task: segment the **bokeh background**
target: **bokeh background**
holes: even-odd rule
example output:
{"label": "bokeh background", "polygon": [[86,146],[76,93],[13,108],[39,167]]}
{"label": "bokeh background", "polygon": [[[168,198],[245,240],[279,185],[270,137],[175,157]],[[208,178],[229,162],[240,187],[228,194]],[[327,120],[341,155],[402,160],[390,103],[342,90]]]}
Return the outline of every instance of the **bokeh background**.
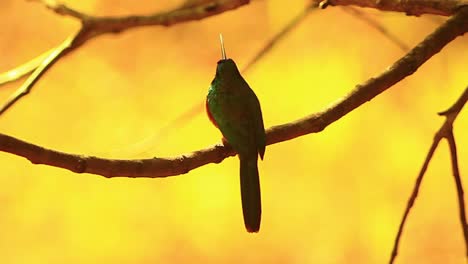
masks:
{"label": "bokeh background", "polygon": [[[415,179],[436,131],[444,120],[435,113],[449,107],[466,87],[468,79],[468,35],[452,42],[414,74],[321,132],[267,147],[265,159],[260,165],[263,206],[261,233],[252,235],[245,232],[242,219],[237,158],[228,158],[220,164],[209,164],[182,176],[159,179],[106,178],[89,174],[75,174],[61,169],[31,164],[25,159],[0,152],[0,262],[5,264],[38,263],[383,263],[388,260],[399,223]],[[275,33],[305,7],[306,1],[257,1],[231,12],[199,21],[172,26],[139,28],[117,35],[107,35],[94,39],[56,64],[41,80],[31,93],[0,118],[0,131],[27,141],[66,152],[126,159],[177,155],[206,147],[220,141],[220,134],[209,122],[203,111],[199,111],[188,121],[172,123],[178,116],[204,100],[220,56],[218,32],[224,33],[227,53],[242,68]],[[405,53],[374,28],[336,6],[312,13],[244,76],[260,98],[266,127],[292,121],[322,109],[350,91],[354,86],[379,73]],[[422,189],[403,236],[398,263],[465,263],[462,233],[458,218],[457,201],[447,144],[444,140],[437,151],[422,185]],[[80,27],[76,20],[54,14],[39,4],[20,0],[0,0],[0,71],[9,70],[55,46]],[[412,48],[446,19],[438,16],[407,17],[403,14],[361,9]],[[63,1],[84,12],[102,15],[144,14],[171,9],[182,2],[173,1],[87,0],[75,1]],[[468,175],[468,114],[464,110],[455,124],[462,176]],[[4,100],[20,85],[20,81],[0,87],[0,99]]]}

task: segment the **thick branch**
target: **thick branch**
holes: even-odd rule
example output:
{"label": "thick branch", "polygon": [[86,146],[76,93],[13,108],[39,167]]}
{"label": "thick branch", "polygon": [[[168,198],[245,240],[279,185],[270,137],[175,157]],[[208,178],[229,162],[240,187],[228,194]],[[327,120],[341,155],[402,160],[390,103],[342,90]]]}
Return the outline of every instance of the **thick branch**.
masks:
{"label": "thick branch", "polygon": [[82,13],[56,1],[53,0],[41,1],[50,9],[59,14],[76,18],[82,21],[82,23],[93,28],[94,34],[117,33],[132,28],[144,26],[153,26],[157,25],[164,26],[170,26],[174,24],[203,19],[215,15],[231,10],[235,9],[250,2],[250,0],[220,0],[204,1],[197,5],[182,6],[173,10],[165,12],[160,12],[148,15],[136,15],[112,17],[100,16],[93,16]]}
{"label": "thick branch", "polygon": [[461,7],[468,5],[468,0],[407,0],[403,1],[399,0],[312,0],[318,4],[325,2],[330,5],[336,6],[341,5],[345,6],[352,5],[363,7],[368,7],[378,9],[384,11],[388,11],[403,12],[409,15],[419,16],[423,14],[431,14],[447,16],[455,15]]}
{"label": "thick branch", "polygon": [[[465,8],[446,22],[406,55],[395,63],[380,75],[359,85],[349,94],[323,111],[293,122],[273,127],[267,130],[267,144],[272,144],[288,140],[311,133],[321,131],[329,125],[376,96],[407,76],[415,72],[418,67],[443,48],[447,43],[468,30],[468,8]],[[54,166],[70,170],[79,173],[89,173],[101,175],[107,177],[167,177],[186,173],[195,168],[211,163],[219,163],[227,157],[236,155],[230,148],[220,145],[215,145],[209,148],[172,158],[159,158],[136,160],[115,160],[69,154],[46,149],[0,133],[0,151],[8,152],[28,159],[35,164],[42,164]]]}

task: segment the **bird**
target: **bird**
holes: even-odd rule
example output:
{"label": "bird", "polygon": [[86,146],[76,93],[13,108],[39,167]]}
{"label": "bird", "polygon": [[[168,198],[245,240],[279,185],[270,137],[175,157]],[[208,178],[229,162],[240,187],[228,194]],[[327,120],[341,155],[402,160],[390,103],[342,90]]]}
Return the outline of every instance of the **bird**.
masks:
{"label": "bird", "polygon": [[260,183],[258,169],[258,156],[263,160],[266,146],[266,136],[260,103],[256,95],[242,76],[235,62],[231,59],[226,57],[223,38],[220,33],[221,52],[222,56],[217,63],[216,73],[214,78],[210,85],[206,99],[206,111],[210,120],[220,131],[223,137],[223,143],[229,145],[237,153],[240,163],[240,184],[243,215],[246,230],[250,233],[255,233],[259,231],[260,227],[262,209],[261,208],[261,200]]}

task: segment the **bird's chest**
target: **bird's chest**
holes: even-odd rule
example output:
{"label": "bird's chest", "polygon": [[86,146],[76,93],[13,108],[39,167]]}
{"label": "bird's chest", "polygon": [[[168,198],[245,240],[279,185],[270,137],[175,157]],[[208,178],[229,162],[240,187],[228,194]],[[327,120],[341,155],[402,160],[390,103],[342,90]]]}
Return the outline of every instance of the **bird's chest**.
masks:
{"label": "bird's chest", "polygon": [[210,89],[207,97],[206,104],[206,109],[209,117],[212,121],[217,127],[221,119],[240,119],[245,118],[246,111],[247,109],[245,99],[239,91]]}
{"label": "bird's chest", "polygon": [[232,91],[215,91],[208,94],[207,101],[207,106],[211,112],[216,113],[225,114],[229,114],[232,112],[238,112],[244,107],[245,103],[245,99],[240,93]]}

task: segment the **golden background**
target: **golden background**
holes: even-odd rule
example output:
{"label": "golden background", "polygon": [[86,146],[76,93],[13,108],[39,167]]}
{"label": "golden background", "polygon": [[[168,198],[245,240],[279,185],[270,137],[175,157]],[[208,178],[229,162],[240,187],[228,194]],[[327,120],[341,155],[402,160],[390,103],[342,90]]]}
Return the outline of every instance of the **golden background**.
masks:
{"label": "golden background", "polygon": [[[264,161],[260,162],[263,214],[260,234],[245,233],[242,219],[237,158],[230,158],[221,163],[204,166],[185,175],[161,179],[105,178],[88,174],[75,174],[61,169],[32,164],[25,159],[0,152],[0,262],[5,264],[30,263],[335,263],[384,263],[388,260],[399,223],[415,179],[436,131],[444,120],[435,114],[450,106],[467,86],[468,35],[456,39],[412,75],[321,132],[267,147]],[[218,142],[221,136],[202,112],[189,122],[167,125],[182,113],[204,100],[220,56],[218,32],[224,33],[227,54],[242,68],[271,37],[305,6],[305,1],[255,1],[237,10],[199,21],[164,27],[137,28],[118,35],[106,35],[92,40],[59,62],[40,80],[31,93],[0,118],[0,131],[33,143],[66,152],[115,158],[166,157],[197,150]],[[292,121],[322,109],[348,92],[356,85],[381,72],[405,53],[370,25],[344,12],[340,6],[312,13],[244,76],[260,99],[266,127]],[[447,143],[443,141],[431,163],[402,239],[397,263],[464,263],[464,247]],[[7,71],[54,47],[80,27],[75,19],[57,15],[38,4],[19,0],[0,0],[0,72]],[[446,19],[434,16],[408,17],[403,14],[362,9],[412,48]],[[64,2],[81,11],[98,15],[146,14],[150,12],[167,10],[181,3],[171,1],[68,0]],[[461,174],[467,176],[468,115],[465,108],[455,123]],[[0,99],[5,100],[22,82],[0,86]]]}

